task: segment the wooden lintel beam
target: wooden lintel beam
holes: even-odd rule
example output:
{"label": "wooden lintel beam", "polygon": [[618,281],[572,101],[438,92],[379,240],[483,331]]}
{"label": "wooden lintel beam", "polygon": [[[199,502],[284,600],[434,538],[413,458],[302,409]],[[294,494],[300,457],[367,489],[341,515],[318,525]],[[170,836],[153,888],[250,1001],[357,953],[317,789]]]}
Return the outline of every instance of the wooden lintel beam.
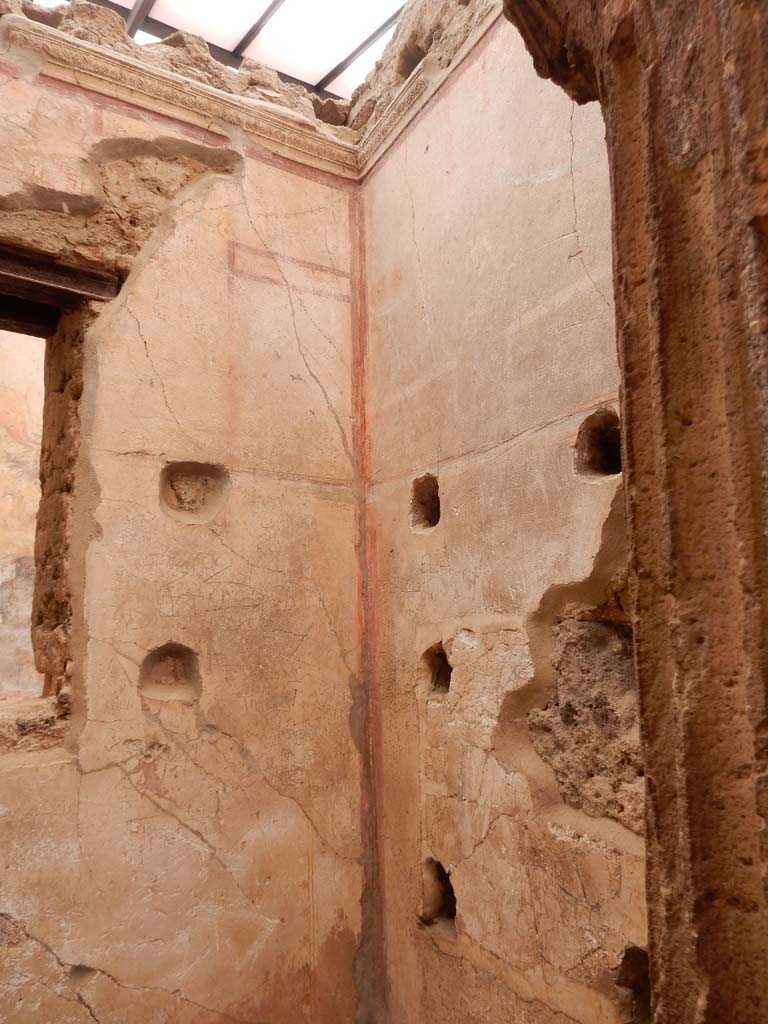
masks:
{"label": "wooden lintel beam", "polygon": [[41,303],[27,300],[8,295],[0,295],[0,330],[27,335],[46,338],[51,336],[55,333],[61,312],[59,308]]}
{"label": "wooden lintel beam", "polygon": [[41,256],[17,251],[0,249],[0,294],[60,308],[70,307],[85,299],[107,300],[117,296],[120,286],[118,275],[93,269],[65,265]]}

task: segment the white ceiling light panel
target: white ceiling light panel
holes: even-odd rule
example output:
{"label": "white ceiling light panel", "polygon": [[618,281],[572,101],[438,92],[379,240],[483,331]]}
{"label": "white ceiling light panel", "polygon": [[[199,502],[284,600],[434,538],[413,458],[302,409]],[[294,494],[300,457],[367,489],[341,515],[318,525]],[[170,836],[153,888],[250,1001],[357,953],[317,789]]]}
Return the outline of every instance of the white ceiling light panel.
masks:
{"label": "white ceiling light panel", "polygon": [[200,36],[213,44],[229,50],[233,49],[268,6],[268,0],[193,0],[156,0],[150,12],[150,17],[182,31]]}
{"label": "white ceiling light panel", "polygon": [[363,82],[382,55],[387,44],[394,34],[397,26],[394,26],[366,50],[339,76],[327,85],[327,89],[332,93],[345,98],[350,98],[355,88]]}
{"label": "white ceiling light panel", "polygon": [[316,83],[398,10],[403,0],[326,0],[322,3],[317,0],[286,0],[246,51],[247,56],[311,84]]}

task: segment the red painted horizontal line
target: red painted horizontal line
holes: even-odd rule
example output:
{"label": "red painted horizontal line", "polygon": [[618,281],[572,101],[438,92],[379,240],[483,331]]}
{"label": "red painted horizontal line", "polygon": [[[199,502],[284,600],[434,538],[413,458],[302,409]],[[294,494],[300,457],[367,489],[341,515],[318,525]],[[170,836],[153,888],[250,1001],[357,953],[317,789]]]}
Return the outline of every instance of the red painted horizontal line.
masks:
{"label": "red painted horizontal line", "polygon": [[346,178],[338,174],[303,164],[294,159],[273,153],[253,140],[246,145],[246,156],[255,161],[320,184],[339,191],[350,192],[359,186],[356,178]]}
{"label": "red painted horizontal line", "polygon": [[[315,289],[309,287],[298,285],[291,285],[289,290],[337,300],[346,303],[351,303],[351,297],[346,294],[327,290]],[[233,276],[238,278],[256,281],[282,287],[286,286],[284,279],[280,278],[271,277],[267,275],[243,270],[233,269]]]}
{"label": "red painted horizontal line", "polygon": [[229,143],[227,136],[191,124],[173,116],[150,110],[128,101],[106,96],[99,92],[78,84],[64,81],[42,73],[37,79],[46,87],[61,92],[83,95],[98,109],[122,113],[136,120],[164,124],[171,124],[179,128],[189,138],[215,146],[222,146]]}
{"label": "red painted horizontal line", "polygon": [[245,243],[229,240],[229,262],[233,267],[238,252],[242,251],[255,258],[272,262],[279,260],[284,260],[298,266],[337,278],[349,280],[351,275],[347,272],[322,264],[297,258],[284,253],[272,252],[266,249],[252,246]]}

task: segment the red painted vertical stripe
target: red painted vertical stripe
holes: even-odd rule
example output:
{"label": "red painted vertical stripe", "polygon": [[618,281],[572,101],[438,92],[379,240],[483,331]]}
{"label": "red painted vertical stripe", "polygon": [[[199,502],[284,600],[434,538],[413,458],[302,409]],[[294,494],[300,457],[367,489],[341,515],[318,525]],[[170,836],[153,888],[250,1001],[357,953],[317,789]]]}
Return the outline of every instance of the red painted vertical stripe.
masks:
{"label": "red painted vertical stripe", "polygon": [[[382,749],[381,706],[377,665],[377,627],[376,608],[377,562],[375,510],[370,500],[371,470],[371,447],[368,417],[368,322],[365,217],[362,189],[357,188],[350,195],[350,226],[352,269],[352,375],[351,390],[353,450],[357,468],[355,517],[357,565],[356,662],[358,684],[363,688],[365,715],[365,741],[363,755],[361,790],[361,830],[366,868],[362,941],[378,963],[367,965],[373,977],[384,962],[384,930],[383,921],[384,869],[378,820],[382,805]],[[374,982],[374,998],[384,998]]]}

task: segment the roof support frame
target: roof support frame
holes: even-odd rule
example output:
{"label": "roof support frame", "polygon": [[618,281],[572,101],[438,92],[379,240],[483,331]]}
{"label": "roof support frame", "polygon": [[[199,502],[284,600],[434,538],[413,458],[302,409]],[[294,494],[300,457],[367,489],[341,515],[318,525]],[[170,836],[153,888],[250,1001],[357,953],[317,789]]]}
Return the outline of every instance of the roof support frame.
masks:
{"label": "roof support frame", "polygon": [[[239,69],[243,59],[241,55],[206,41],[212,57],[220,63],[235,70]],[[146,16],[141,28],[148,33],[163,39],[181,30],[162,22],[158,21],[150,16]],[[276,71],[280,78],[286,83],[299,85],[311,92],[324,98],[339,99],[338,95],[282,72]],[[126,21],[130,14],[130,9],[125,8],[111,0],[89,0],[95,4],[119,14]]]}
{"label": "roof support frame", "polygon": [[243,56],[244,52],[251,44],[281,7],[286,0],[272,0],[260,17],[249,29],[233,49],[232,53],[238,56]]}
{"label": "roof support frame", "polygon": [[324,90],[360,56],[368,49],[397,22],[403,9],[404,5],[399,8],[369,36],[315,84],[315,88],[319,91]]}
{"label": "roof support frame", "polygon": [[156,0],[134,0],[133,6],[128,13],[126,20],[126,30],[131,37],[135,36],[137,32],[141,29]]}

